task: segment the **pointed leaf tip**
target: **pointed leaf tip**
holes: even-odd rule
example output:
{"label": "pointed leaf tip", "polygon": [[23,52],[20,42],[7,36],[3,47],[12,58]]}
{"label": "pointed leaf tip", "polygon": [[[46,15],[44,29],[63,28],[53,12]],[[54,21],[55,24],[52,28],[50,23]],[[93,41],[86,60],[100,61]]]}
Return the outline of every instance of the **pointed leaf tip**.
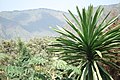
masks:
{"label": "pointed leaf tip", "polygon": [[96,50],[96,52],[102,59],[102,53],[100,51]]}

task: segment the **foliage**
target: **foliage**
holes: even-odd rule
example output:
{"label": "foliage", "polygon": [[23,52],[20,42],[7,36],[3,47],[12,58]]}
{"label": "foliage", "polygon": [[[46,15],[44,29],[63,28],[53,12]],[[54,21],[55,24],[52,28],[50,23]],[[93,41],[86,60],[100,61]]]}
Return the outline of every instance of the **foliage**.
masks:
{"label": "foliage", "polygon": [[[2,73],[2,77],[0,75],[0,78],[3,78],[3,77],[12,80],[30,80],[49,80],[62,79],[64,76],[62,75],[66,74],[65,71],[67,71],[71,69],[66,63],[65,61],[55,58],[55,55],[47,51],[48,44],[52,44],[50,43],[56,39],[53,38],[34,38],[27,42],[24,42],[19,39],[18,40],[18,41],[11,42],[11,40],[9,41],[4,41],[1,43],[9,43],[11,46],[13,42],[14,44],[15,42],[14,49],[13,47],[2,44],[1,45],[2,47],[1,52],[3,52],[4,53],[0,53],[0,63],[3,65],[0,65],[0,70]],[[10,50],[12,48],[13,52],[12,51],[5,53],[6,52],[6,48],[8,48]],[[67,75],[65,76],[66,78],[67,76]],[[74,69],[73,67],[72,69]],[[7,47],[4,47],[5,46]],[[56,56],[57,57],[58,55]]]}
{"label": "foliage", "polygon": [[112,29],[108,30],[108,29],[116,20],[118,16],[111,19],[112,20],[106,21],[106,20],[108,17],[110,13],[110,12],[107,14],[103,20],[99,20],[103,11],[103,8],[99,7],[98,8],[94,13],[93,10],[93,6],[90,5],[87,10],[84,8],[83,8],[81,13],[78,8],[77,6],[78,19],[79,18],[78,20],[74,14],[70,11],[69,12],[75,23],[73,23],[65,16],[67,22],[73,30],[73,32],[66,29],[62,27],[62,28],[58,26],[58,29],[53,29],[57,32],[59,33],[64,37],[61,37],[57,38],[55,43],[51,46],[55,46],[55,48],[53,48],[49,49],[53,52],[59,53],[62,55],[61,58],[62,59],[73,65],[77,66],[80,70],[78,71],[82,74],[75,75],[73,74],[74,72],[71,73],[69,77],[73,78],[73,76],[75,76],[74,80],[114,80],[102,66],[102,64],[108,65],[120,70],[120,66],[117,65],[110,61],[116,59],[117,56],[114,55],[119,54],[120,50],[120,26],[119,24],[115,26]]}
{"label": "foliage", "polygon": [[17,53],[17,49],[16,46],[17,46],[15,41],[11,40],[2,40],[0,43],[1,44],[0,47],[0,51],[1,53],[12,54],[16,54]]}

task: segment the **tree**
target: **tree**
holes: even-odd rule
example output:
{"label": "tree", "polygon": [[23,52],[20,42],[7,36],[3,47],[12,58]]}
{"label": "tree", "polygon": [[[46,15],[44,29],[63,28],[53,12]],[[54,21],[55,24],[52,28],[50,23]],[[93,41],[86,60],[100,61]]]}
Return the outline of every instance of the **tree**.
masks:
{"label": "tree", "polygon": [[[87,10],[84,8],[83,8],[81,13],[78,7],[76,7],[78,15],[78,19],[69,9],[69,12],[75,23],[72,23],[65,15],[66,21],[73,30],[74,32],[71,31],[62,27],[59,27],[58,25],[58,29],[53,28],[55,29],[54,30],[59,33],[64,37],[59,37],[57,38],[55,43],[51,46],[55,46],[55,48],[51,48],[51,51],[62,54],[61,58],[74,65],[80,68],[79,69],[80,74],[75,77],[75,80],[113,80],[113,79],[103,67],[102,65],[104,64],[107,65],[114,67],[119,70],[120,70],[120,66],[117,65],[111,62],[111,59],[115,59],[116,58],[115,54],[119,54],[120,52],[120,50],[117,48],[120,48],[120,26],[119,24],[115,26],[112,29],[108,30],[108,29],[116,20],[118,16],[115,17],[108,21],[106,21],[110,13],[110,12],[105,16],[103,20],[100,20],[100,18],[104,9],[100,7],[99,6],[95,12],[93,10],[93,6],[90,5]],[[72,72],[69,77],[73,77],[74,72]],[[118,51],[115,51],[116,50]]]}

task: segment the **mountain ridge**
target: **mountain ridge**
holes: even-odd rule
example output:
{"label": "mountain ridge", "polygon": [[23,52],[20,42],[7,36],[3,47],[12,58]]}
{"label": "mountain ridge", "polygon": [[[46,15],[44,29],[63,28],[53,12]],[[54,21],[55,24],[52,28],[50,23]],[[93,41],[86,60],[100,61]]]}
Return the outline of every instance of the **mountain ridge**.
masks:
{"label": "mountain ridge", "polygon": [[[6,11],[0,12],[0,39],[11,39],[15,38],[20,37],[24,39],[28,39],[35,36],[40,36],[38,37],[45,36],[57,36],[57,34],[48,27],[50,26],[55,27],[57,25],[61,26],[65,26],[67,25],[63,16],[64,13],[68,18],[69,16],[70,15],[66,12],[61,11],[57,10],[53,10],[45,8],[39,8],[37,9],[33,9],[18,11],[20,10],[10,11]],[[120,2],[119,4],[107,5],[103,5],[103,6],[105,9],[103,14],[103,18],[111,9],[112,11],[110,17],[111,18],[112,16],[116,16],[116,15],[120,14]]]}
{"label": "mountain ridge", "polygon": [[[3,12],[12,12],[16,11],[19,12],[23,11],[36,10],[40,9],[45,10],[50,10],[60,12],[69,13],[64,11],[58,10],[47,8],[33,8],[35,9],[30,9],[18,10],[14,10],[4,11],[0,11],[0,13]],[[102,6],[115,6],[119,4],[120,4],[120,1],[119,3],[115,3],[111,4],[99,5]],[[94,6],[97,7],[99,6]]]}

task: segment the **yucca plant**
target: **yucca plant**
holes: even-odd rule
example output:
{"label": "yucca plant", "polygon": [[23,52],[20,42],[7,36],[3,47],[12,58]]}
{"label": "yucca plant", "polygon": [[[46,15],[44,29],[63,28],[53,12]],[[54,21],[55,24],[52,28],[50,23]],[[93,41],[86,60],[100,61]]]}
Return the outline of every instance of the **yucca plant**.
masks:
{"label": "yucca plant", "polygon": [[[75,77],[75,80],[113,80],[113,79],[102,66],[103,64],[108,65],[114,67],[119,70],[120,70],[120,66],[116,65],[109,60],[117,58],[116,57],[115,54],[119,54],[120,52],[120,26],[119,24],[117,25],[113,28],[109,30],[108,29],[116,20],[118,17],[119,16],[114,17],[111,19],[107,21],[108,15],[109,17],[110,12],[105,16],[103,20],[101,20],[101,16],[104,9],[101,6],[97,8],[98,9],[94,11],[92,5],[90,5],[87,10],[84,8],[83,8],[81,13],[78,7],[76,7],[78,15],[79,16],[74,15],[70,10],[69,12],[74,21],[74,23],[69,19],[65,16],[66,20],[66,21],[73,30],[71,31],[63,27],[59,27],[58,25],[58,29],[54,29],[54,30],[62,35],[62,37],[58,37],[56,40],[56,42],[51,46],[55,46],[55,48],[51,48],[50,50],[52,50],[54,52],[59,53],[62,55],[61,58],[76,66],[80,68],[80,72],[79,76]],[[74,72],[68,77],[74,77],[71,75],[75,73]],[[118,51],[115,51],[116,50]]]}

